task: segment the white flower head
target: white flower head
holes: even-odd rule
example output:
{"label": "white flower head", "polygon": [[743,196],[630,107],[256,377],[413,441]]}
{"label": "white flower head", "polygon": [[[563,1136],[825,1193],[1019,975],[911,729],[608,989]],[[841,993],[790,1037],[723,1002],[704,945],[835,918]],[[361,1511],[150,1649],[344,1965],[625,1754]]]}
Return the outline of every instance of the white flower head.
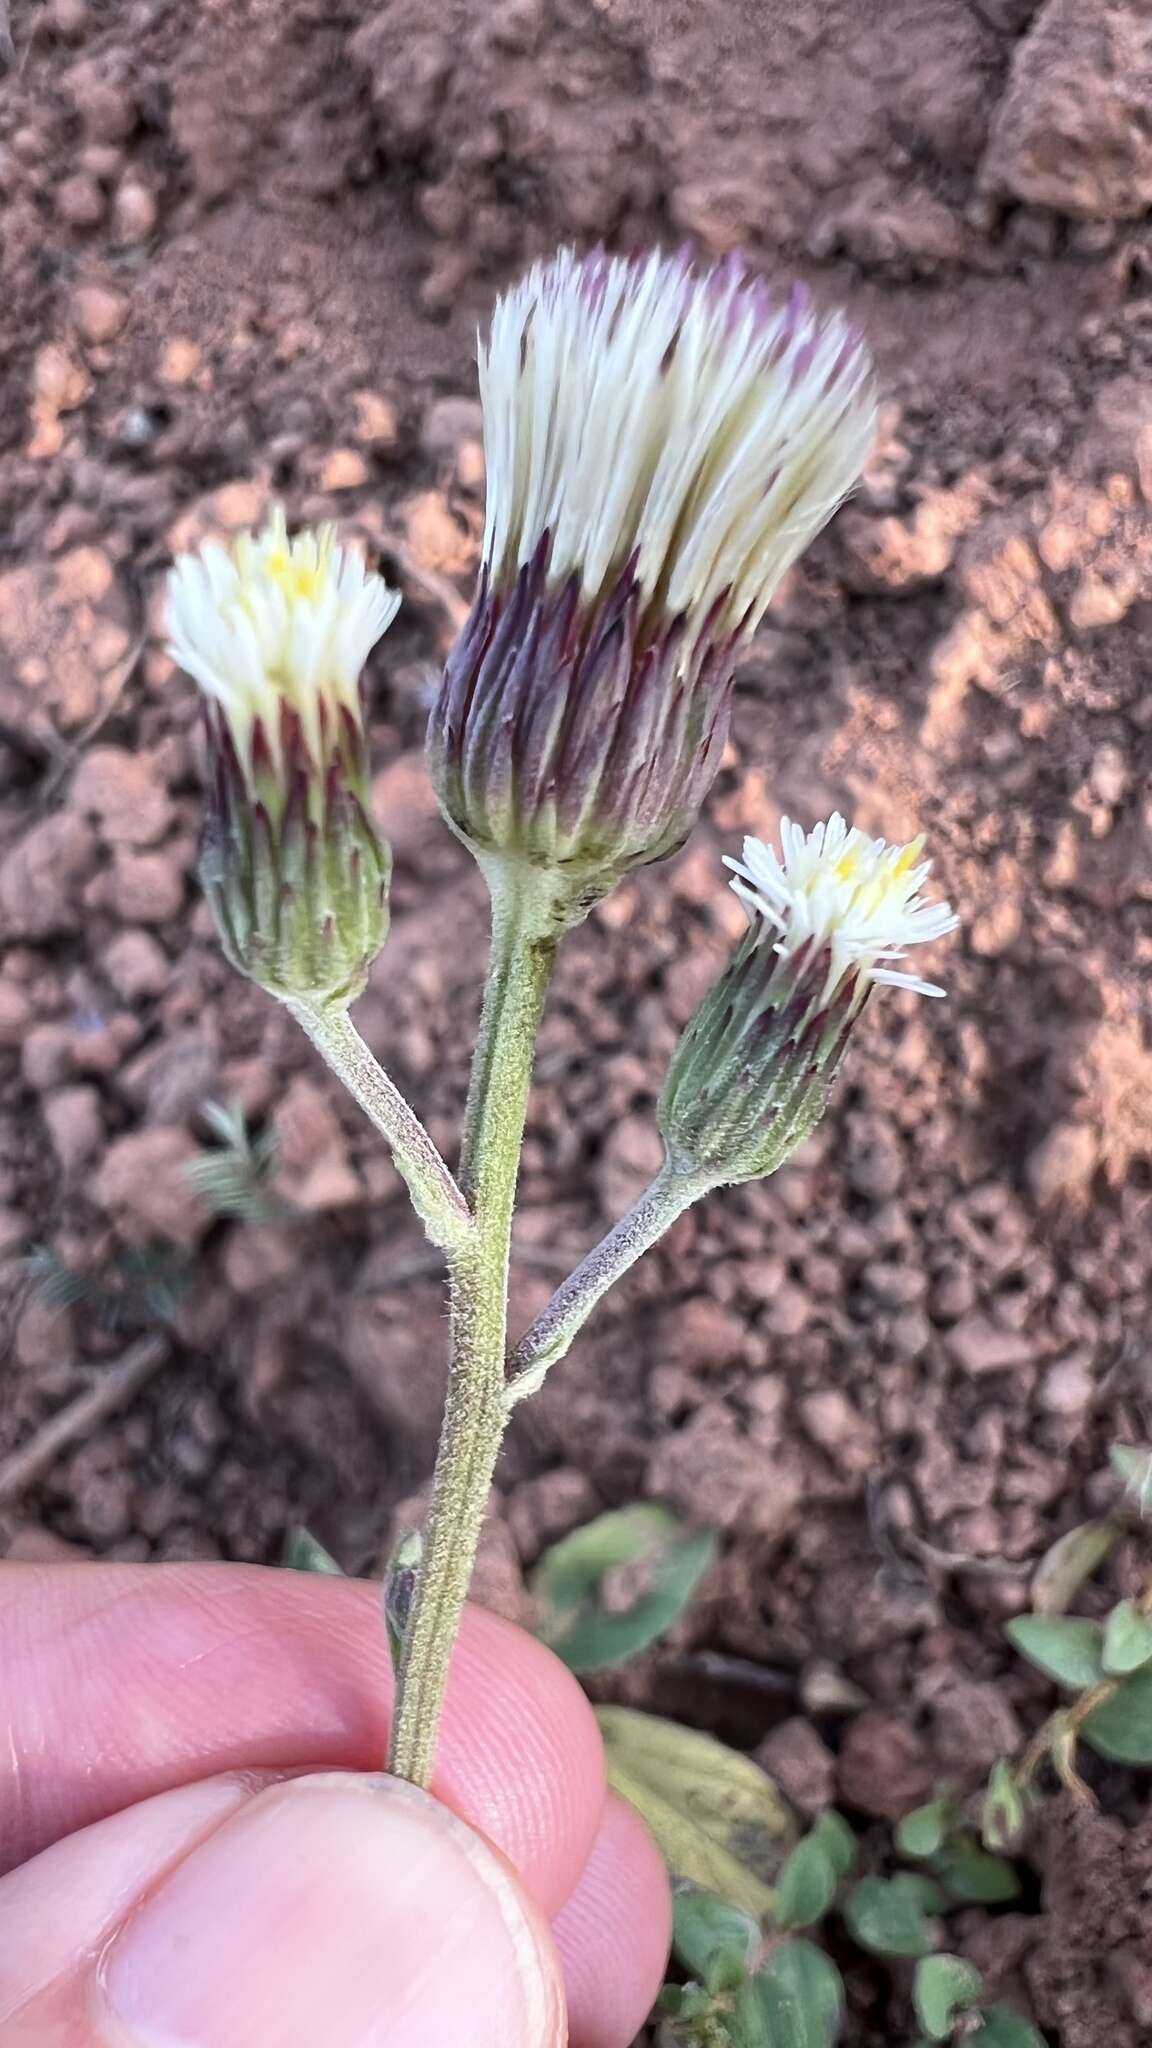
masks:
{"label": "white flower head", "polygon": [[848,975],[858,980],[862,993],[871,982],[901,987],[929,996],[944,996],[945,990],[891,964],[902,960],[910,947],[936,940],[956,928],[959,921],[947,901],[930,901],[922,894],[932,863],[922,858],[923,837],[902,846],[871,838],[836,814],[807,833],[788,818],[781,822],[781,854],[751,836],[744,841],[742,862],[725,861],[734,872],[732,885],[743,902],[754,927],[762,919],[766,938],[784,963],[812,944],[830,959],[820,1001],[828,1002]]}
{"label": "white flower head", "polygon": [[401,599],[352,552],[340,547],[332,526],[288,536],[283,509],[275,508],[262,534],[242,533],[230,552],[213,543],[177,558],[168,578],[169,652],[223,711],[244,772],[251,773],[253,736],[258,726],[279,769],[283,711],[295,714],[311,761],[323,765],[326,727],[343,710],[360,726],[360,678],[367,656],[394,617]]}
{"label": "white flower head", "polygon": [[635,577],[647,606],[686,623],[685,644],[754,630],[781,578],[858,480],[875,434],[875,403],[868,352],[842,316],[820,317],[800,286],[782,303],[735,257],[699,274],[685,255],[621,258],[563,250],[499,300],[479,363],[489,487],[483,557],[493,584],[509,583],[548,540],[548,579],[554,586],[575,577],[586,600],[600,597],[624,571]]}

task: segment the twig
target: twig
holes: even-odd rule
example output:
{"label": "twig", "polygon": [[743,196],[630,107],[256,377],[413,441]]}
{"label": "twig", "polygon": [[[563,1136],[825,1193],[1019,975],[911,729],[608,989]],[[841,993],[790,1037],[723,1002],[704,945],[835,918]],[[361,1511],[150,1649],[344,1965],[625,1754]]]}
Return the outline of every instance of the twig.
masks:
{"label": "twig", "polygon": [[61,1453],[126,1404],[167,1359],[170,1347],[165,1336],[151,1335],[130,1348],[116,1364],[102,1370],[94,1384],[46,1422],[25,1445],[0,1463],[0,1504],[8,1505],[49,1470]]}

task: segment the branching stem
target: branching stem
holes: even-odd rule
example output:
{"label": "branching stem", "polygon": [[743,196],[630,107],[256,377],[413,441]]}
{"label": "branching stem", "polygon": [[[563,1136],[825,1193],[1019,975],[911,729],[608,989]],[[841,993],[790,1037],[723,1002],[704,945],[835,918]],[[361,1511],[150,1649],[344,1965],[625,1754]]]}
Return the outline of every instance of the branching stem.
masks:
{"label": "branching stem", "polygon": [[466,1119],[460,1178],[475,1219],[474,1235],[449,1260],[452,1301],[452,1338],[448,1393],[419,1570],[400,1658],[390,1760],[392,1772],[421,1786],[429,1782],[447,1677],[507,1416],[504,1387],[510,1230],[537,1030],[554,958],[556,938],[530,876],[492,875],[493,933],[488,979]]}
{"label": "branching stem", "polygon": [[715,1185],[713,1176],[677,1170],[667,1162],[631,1209],[593,1249],[557,1291],[539,1317],[516,1346],[510,1361],[506,1400],[509,1407],[538,1388],[550,1367],[566,1354],[578,1332],[607,1291],[662,1236],[682,1213]]}

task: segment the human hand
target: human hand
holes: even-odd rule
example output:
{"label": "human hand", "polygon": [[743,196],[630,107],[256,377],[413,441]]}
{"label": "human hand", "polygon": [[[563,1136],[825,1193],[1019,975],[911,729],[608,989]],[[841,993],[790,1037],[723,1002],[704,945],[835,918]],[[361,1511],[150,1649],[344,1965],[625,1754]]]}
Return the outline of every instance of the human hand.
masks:
{"label": "human hand", "polygon": [[605,1792],[598,1730],[582,1694],[564,1667],[528,1635],[477,1609],[469,1613],[453,1664],[434,1799],[374,1772],[386,1748],[391,1679],[376,1586],[241,1566],[105,1566],[0,1566],[0,1668],[6,1738],[0,1760],[0,2048],[560,2048],[627,2048],[660,1984],[670,1926],[668,1890],[657,1854],[638,1818]]}

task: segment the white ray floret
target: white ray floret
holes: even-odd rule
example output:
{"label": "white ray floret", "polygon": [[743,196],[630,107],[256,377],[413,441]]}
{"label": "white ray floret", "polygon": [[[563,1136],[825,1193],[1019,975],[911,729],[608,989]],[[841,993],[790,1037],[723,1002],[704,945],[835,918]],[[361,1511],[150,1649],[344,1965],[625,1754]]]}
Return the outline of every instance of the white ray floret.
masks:
{"label": "white ray floret", "polygon": [[288,536],[283,509],[276,508],[262,534],[241,534],[230,553],[214,543],[177,558],[168,578],[169,650],[176,662],[224,709],[243,767],[250,770],[253,727],[260,720],[275,757],[279,747],[280,711],[285,702],[299,716],[310,755],[319,763],[321,707],[344,708],[359,721],[359,679],[369,652],[394,618],[401,599],[352,552],[341,547],[331,526]]}
{"label": "white ray floret", "polygon": [[871,838],[836,814],[807,833],[787,817],[781,823],[781,853],[750,836],[744,840],[742,861],[725,860],[734,873],[732,884],[754,923],[761,919],[777,954],[785,961],[813,940],[831,956],[821,1000],[829,1000],[847,975],[932,996],[944,996],[941,988],[891,964],[904,958],[910,947],[936,940],[956,928],[959,921],[947,901],[930,901],[922,894],[932,863],[922,858],[923,837],[902,846]]}
{"label": "white ray floret", "polygon": [[673,616],[687,616],[690,643],[705,620],[721,631],[755,628],[783,574],[858,481],[875,434],[875,402],[869,357],[854,329],[840,316],[820,317],[801,288],[781,305],[735,258],[699,275],[684,256],[622,259],[563,250],[498,301],[479,365],[489,486],[484,556],[496,584],[532,559],[545,531],[551,536],[550,575],[556,583],[577,575],[587,598],[602,592],[630,559],[643,592]]}

